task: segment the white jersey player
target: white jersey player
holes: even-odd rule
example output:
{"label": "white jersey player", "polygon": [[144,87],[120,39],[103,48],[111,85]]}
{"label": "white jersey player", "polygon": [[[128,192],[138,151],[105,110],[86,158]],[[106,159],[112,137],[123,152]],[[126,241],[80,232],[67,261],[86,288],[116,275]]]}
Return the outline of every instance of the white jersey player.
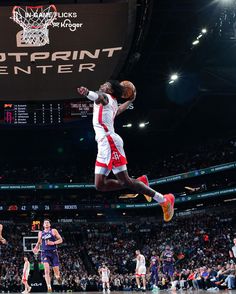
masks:
{"label": "white jersey player", "polygon": [[[136,97],[136,90],[134,90],[131,98],[119,106],[117,100],[122,97],[124,89],[122,85],[118,81],[110,80],[101,85],[98,92],[91,91],[84,87],[79,87],[78,90],[79,94],[94,102],[93,121],[93,125],[96,136],[98,151],[95,167],[95,186],[98,191],[115,191],[127,188],[139,194],[144,194],[146,199],[149,201],[153,199],[161,205],[164,215],[164,220],[169,222],[172,218],[174,213],[174,195],[170,194],[163,195],[152,189],[149,185],[148,178],[144,175],[134,179],[129,176],[127,169],[127,161],[123,146],[123,139],[114,131],[114,121],[116,117],[127,109],[134,101]],[[107,177],[111,170],[117,179],[111,179]]]}
{"label": "white jersey player", "polygon": [[144,293],[146,290],[146,277],[145,279],[146,273],[146,263],[144,255],[141,254],[139,249],[135,251],[136,255],[136,268],[135,272],[136,280],[138,288],[138,290],[141,289],[140,286],[140,277],[142,278],[143,286],[142,290],[143,290]]}
{"label": "white jersey player", "polygon": [[28,283],[28,279],[30,271],[30,262],[29,262],[27,257],[25,255],[24,260],[24,265],[22,277],[22,283],[24,284],[25,288],[23,292],[21,293],[25,294],[29,293],[31,290],[31,288]]}
{"label": "white jersey player", "polygon": [[109,283],[110,271],[107,266],[106,266],[103,262],[102,267],[99,268],[99,274],[101,278],[102,281],[103,291],[105,293],[107,287],[107,293],[110,293],[110,285]]}

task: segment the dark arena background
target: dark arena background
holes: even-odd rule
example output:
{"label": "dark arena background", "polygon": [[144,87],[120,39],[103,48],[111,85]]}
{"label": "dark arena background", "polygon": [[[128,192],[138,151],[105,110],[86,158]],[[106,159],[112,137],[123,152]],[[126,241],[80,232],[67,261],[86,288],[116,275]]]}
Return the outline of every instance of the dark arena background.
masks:
{"label": "dark arena background", "polygon": [[[141,291],[146,292],[176,291],[215,292],[235,293],[236,276],[236,0],[70,0],[46,1],[0,0],[0,11],[0,224],[0,291],[9,293],[16,292],[107,292]],[[97,152],[97,145],[92,123],[93,111],[93,102],[78,94],[77,88],[83,86],[95,91],[106,81],[111,80],[129,80],[135,85],[137,92],[136,100],[129,103],[127,110],[115,119],[115,131],[122,137],[127,160],[128,173],[132,181],[143,175],[147,175],[151,188],[164,195],[171,193],[175,196],[174,216],[168,223],[163,220],[162,206],[154,199],[149,199],[123,185],[123,189],[111,192],[99,191],[94,185],[94,168]],[[43,44],[34,43],[33,34],[41,34],[47,17],[45,9],[51,5],[55,17],[48,27],[48,40]],[[55,264],[42,254],[47,254],[47,232],[54,247],[54,253],[59,255],[59,275]],[[28,284],[25,289],[27,271],[24,256],[28,257],[30,264]],[[21,25],[14,20],[13,6],[20,12]],[[38,253],[34,250],[41,232],[43,241]],[[144,255],[146,263],[146,271],[139,273]],[[50,220],[52,230],[45,229],[45,218]],[[31,41],[25,41],[26,32],[30,34]],[[47,275],[51,280],[52,290],[49,282],[44,282]],[[107,273],[110,285],[103,281]],[[49,264],[51,268],[50,275],[46,272]],[[36,10],[43,16],[33,15]],[[127,100],[119,99],[119,105]],[[116,177],[111,172],[109,179]]]}

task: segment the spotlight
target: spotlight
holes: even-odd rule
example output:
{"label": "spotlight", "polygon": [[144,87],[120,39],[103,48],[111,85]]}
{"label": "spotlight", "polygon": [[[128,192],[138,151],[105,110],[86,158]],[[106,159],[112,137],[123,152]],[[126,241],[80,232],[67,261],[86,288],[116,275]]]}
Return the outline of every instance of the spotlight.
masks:
{"label": "spotlight", "polygon": [[170,78],[171,80],[176,81],[178,78],[179,77],[178,74],[172,74]]}
{"label": "spotlight", "polygon": [[129,124],[123,125],[124,128],[128,128],[132,127],[132,124],[131,123],[127,123]]}
{"label": "spotlight", "polygon": [[200,34],[197,38],[198,41],[201,37],[202,39],[203,34]]}
{"label": "spotlight", "polygon": [[198,44],[199,44],[199,40],[196,40],[192,42],[192,46],[193,44],[194,46]]}
{"label": "spotlight", "polygon": [[149,124],[149,122],[143,122],[139,124],[140,129],[141,128],[145,128],[144,127]]}
{"label": "spotlight", "polygon": [[207,29],[205,28],[204,27],[201,31],[202,34],[206,34],[207,33]]}

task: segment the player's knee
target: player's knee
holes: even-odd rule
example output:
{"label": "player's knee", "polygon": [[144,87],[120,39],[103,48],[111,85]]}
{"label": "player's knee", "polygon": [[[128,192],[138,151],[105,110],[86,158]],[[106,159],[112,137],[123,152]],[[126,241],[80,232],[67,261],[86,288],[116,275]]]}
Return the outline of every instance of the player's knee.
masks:
{"label": "player's knee", "polygon": [[124,178],[126,179],[119,180],[119,183],[122,189],[129,188],[133,187],[132,186],[132,180],[129,178]]}
{"label": "player's knee", "polygon": [[99,191],[105,191],[105,186],[103,182],[96,182],[95,185],[96,190]]}

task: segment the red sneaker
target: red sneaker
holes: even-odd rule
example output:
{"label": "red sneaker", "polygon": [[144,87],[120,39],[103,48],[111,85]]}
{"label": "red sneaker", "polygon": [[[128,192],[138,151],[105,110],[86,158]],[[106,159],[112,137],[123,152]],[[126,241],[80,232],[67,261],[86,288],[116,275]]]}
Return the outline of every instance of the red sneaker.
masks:
{"label": "red sneaker", "polygon": [[165,222],[169,222],[172,218],[174,214],[174,208],[175,198],[173,194],[167,194],[163,196],[166,200],[165,202],[161,203],[160,204],[162,208],[163,212],[164,220]]}
{"label": "red sneaker", "polygon": [[[137,178],[137,180],[141,181],[143,183],[147,186],[149,187],[149,183],[148,178],[146,175],[143,175]],[[152,197],[151,197],[147,195],[143,194],[147,202],[151,202],[152,201]]]}

